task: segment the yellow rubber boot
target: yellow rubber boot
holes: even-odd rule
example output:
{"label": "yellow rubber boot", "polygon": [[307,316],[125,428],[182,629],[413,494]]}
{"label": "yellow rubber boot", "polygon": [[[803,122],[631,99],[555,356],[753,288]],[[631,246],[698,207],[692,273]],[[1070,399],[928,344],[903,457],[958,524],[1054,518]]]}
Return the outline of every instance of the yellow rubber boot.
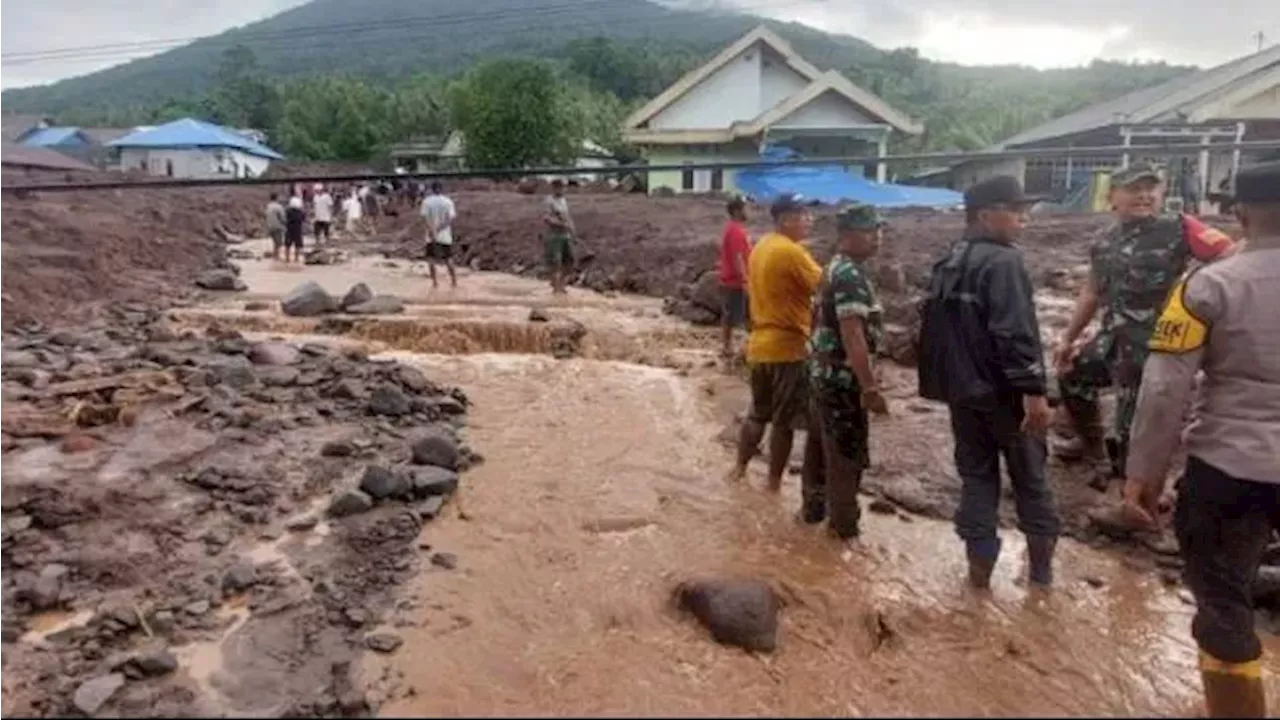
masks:
{"label": "yellow rubber boot", "polygon": [[1242,663],[1225,663],[1201,651],[1200,665],[1208,718],[1264,718],[1266,710],[1265,693],[1261,678],[1261,660]]}

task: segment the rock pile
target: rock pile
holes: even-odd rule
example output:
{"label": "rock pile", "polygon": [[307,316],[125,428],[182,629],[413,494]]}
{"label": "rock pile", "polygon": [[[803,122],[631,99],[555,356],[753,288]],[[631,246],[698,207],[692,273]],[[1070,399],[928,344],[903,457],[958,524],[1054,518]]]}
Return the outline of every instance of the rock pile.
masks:
{"label": "rock pile", "polygon": [[281,307],[284,314],[299,317],[313,317],[340,312],[359,315],[396,314],[404,311],[404,303],[400,298],[390,295],[375,295],[365,283],[357,283],[340,299],[329,294],[324,288],[314,281],[308,281],[291,290],[281,301]]}

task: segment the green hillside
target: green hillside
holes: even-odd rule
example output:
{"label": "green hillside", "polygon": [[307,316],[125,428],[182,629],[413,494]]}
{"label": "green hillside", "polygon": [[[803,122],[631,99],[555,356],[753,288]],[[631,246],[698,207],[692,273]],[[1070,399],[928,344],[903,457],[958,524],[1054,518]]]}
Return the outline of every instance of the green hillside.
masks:
{"label": "green hillside", "polygon": [[[740,13],[680,9],[644,0],[428,0],[315,0],[293,10],[148,58],[45,86],[4,91],[2,100],[5,112],[47,112],[81,122],[122,122],[138,116],[167,116],[153,110],[164,105],[182,112],[214,91],[219,64],[230,47],[249,47],[263,76],[288,86],[311,76],[345,76],[386,90],[427,77],[450,78],[486,57],[515,55],[548,58],[600,91],[629,104],[651,95],[692,66],[760,22],[760,18]],[[970,68],[921,60],[913,49],[885,51],[857,38],[823,33],[805,25],[768,22],[815,66],[837,69],[927,123],[928,135],[918,144],[933,148],[976,148],[1073,109],[1168,79],[1188,69],[1159,64],[1096,63],[1087,68],[1041,71],[1018,67]],[[702,8],[715,5],[684,0]]]}

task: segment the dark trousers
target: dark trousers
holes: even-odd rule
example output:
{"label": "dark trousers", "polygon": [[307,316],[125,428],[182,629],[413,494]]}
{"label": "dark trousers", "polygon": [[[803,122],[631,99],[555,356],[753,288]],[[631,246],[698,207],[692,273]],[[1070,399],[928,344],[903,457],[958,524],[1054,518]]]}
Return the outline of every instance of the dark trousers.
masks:
{"label": "dark trousers", "polygon": [[[843,538],[859,534],[860,510],[858,498],[864,469],[869,466],[869,419],[856,390],[834,390],[811,387],[810,435],[819,437],[822,462],[819,471],[804,473],[802,491],[805,508],[824,509],[832,529]],[[806,458],[812,449],[806,444]]]}
{"label": "dark trousers", "polygon": [[1263,651],[1254,629],[1252,586],[1262,555],[1274,529],[1280,528],[1280,485],[1233,477],[1192,455],[1188,460],[1179,492],[1175,516],[1175,529],[1185,564],[1184,577],[1197,602],[1197,610],[1192,623],[1192,633],[1201,650],[1223,662],[1242,663],[1258,659]]}
{"label": "dark trousers", "polygon": [[997,536],[999,503],[1001,492],[1000,456],[1004,457],[1006,469],[1013,483],[1019,529],[1026,535],[1058,536],[1061,524],[1046,477],[1046,445],[1044,439],[1024,434],[1020,428],[1023,416],[1020,396],[1003,396],[986,402],[950,406],[951,425],[955,444],[955,464],[962,483],[960,504],[955,516],[956,532],[966,541],[991,539]]}

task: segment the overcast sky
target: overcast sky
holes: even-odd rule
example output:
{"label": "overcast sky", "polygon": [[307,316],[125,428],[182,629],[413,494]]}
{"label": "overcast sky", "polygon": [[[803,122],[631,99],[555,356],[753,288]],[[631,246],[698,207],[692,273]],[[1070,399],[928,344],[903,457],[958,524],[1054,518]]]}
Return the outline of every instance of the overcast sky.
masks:
{"label": "overcast sky", "polygon": [[[782,19],[801,21],[824,30],[855,35],[886,49],[910,44],[930,58],[968,64],[1019,63],[1043,68],[1080,65],[1098,57],[1110,59],[1163,59],[1170,62],[1210,66],[1255,50],[1260,30],[1268,46],[1280,40],[1280,3],[1276,0],[952,0],[668,0],[672,2],[723,4]],[[207,35],[263,18],[306,0],[130,0],[126,3],[97,0],[16,0],[4,6],[0,34],[0,51],[5,55],[84,46],[155,41]],[[22,63],[17,56],[4,58],[1,79],[5,88],[42,83],[89,72],[124,61],[118,48],[91,56]]]}

